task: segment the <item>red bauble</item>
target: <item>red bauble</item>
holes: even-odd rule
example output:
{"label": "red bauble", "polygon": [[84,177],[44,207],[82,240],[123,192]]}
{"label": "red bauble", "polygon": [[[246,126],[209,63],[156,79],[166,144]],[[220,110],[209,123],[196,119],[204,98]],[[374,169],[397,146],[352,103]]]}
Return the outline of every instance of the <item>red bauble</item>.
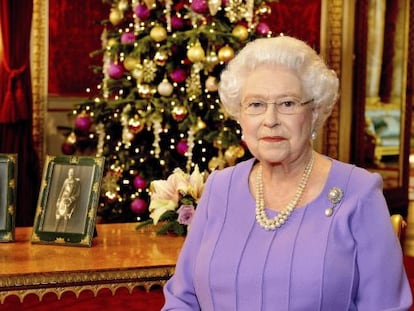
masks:
{"label": "red bauble", "polygon": [[208,8],[207,1],[205,0],[193,0],[191,4],[191,8],[194,12],[202,14],[208,12]]}
{"label": "red bauble", "polygon": [[264,22],[259,22],[256,27],[256,30],[258,34],[263,36],[268,35],[269,31],[270,33],[270,28],[268,24]]}
{"label": "red bauble", "polygon": [[185,22],[184,19],[179,17],[175,15],[174,15],[172,16],[171,17],[171,25],[173,29],[177,30],[181,30],[185,26]]}
{"label": "red bauble", "polygon": [[133,118],[135,119],[131,119],[128,123],[128,127],[129,131],[135,135],[141,132],[144,128],[144,122],[141,120],[137,118]]}
{"label": "red bauble", "polygon": [[76,149],[76,148],[75,144],[67,143],[69,142],[64,142],[61,146],[61,150],[64,155],[73,155],[75,153]]}
{"label": "red bauble", "polygon": [[148,19],[150,15],[150,11],[146,5],[144,4],[140,4],[135,7],[135,13],[139,19],[144,20]]}
{"label": "red bauble", "polygon": [[178,83],[182,83],[186,80],[187,76],[187,75],[185,70],[181,68],[178,68],[176,69],[170,73],[170,77],[172,81]]}
{"label": "red bauble", "polygon": [[110,78],[115,79],[119,79],[123,76],[124,70],[123,66],[121,64],[115,63],[111,63],[108,68],[108,74]]}
{"label": "red bauble", "polygon": [[120,38],[121,43],[126,44],[135,42],[135,36],[133,33],[129,32],[126,32],[121,35],[121,40]]}
{"label": "red bauble", "polygon": [[83,132],[87,132],[89,131],[92,124],[92,120],[90,116],[86,114],[81,114],[76,118],[75,123],[75,128],[80,131]]}
{"label": "red bauble", "polygon": [[188,150],[188,145],[186,140],[182,140],[178,142],[176,148],[177,152],[181,155],[185,155],[185,154]]}
{"label": "red bauble", "polygon": [[138,198],[136,198],[131,202],[130,207],[131,211],[135,213],[136,214],[143,214],[147,212],[147,207],[148,205],[146,201],[142,199]]}
{"label": "red bauble", "polygon": [[133,182],[134,187],[138,189],[145,189],[146,185],[146,181],[145,180],[142,176],[138,175],[134,177]]}

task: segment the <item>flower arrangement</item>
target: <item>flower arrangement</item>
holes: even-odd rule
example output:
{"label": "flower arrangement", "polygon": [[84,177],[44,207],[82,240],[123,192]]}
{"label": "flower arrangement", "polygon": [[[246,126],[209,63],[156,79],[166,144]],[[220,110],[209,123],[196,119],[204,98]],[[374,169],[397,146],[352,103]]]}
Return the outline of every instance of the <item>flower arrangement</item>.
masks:
{"label": "flower arrangement", "polygon": [[150,220],[138,224],[137,229],[151,223],[155,225],[162,223],[161,227],[157,230],[157,234],[161,234],[174,233],[181,236],[186,235],[188,228],[191,224],[196,207],[203,191],[206,176],[200,172],[197,165],[191,174],[186,173],[177,167],[170,176],[165,180],[155,180],[150,183],[150,203],[149,207],[150,215]]}

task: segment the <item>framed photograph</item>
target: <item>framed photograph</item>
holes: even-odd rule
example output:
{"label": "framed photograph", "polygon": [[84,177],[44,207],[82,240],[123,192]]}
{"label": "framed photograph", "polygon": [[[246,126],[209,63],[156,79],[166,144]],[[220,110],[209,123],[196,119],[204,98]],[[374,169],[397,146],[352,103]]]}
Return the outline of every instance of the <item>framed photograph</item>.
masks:
{"label": "framed photograph", "polygon": [[33,228],[31,240],[32,243],[65,245],[74,246],[83,246],[90,247],[95,233],[96,217],[101,183],[104,166],[104,157],[96,157],[57,156],[47,156],[45,162],[35,218]]}
{"label": "framed photograph", "polygon": [[15,225],[16,203],[17,170],[17,154],[0,154],[0,242],[10,242],[14,241],[15,235]]}

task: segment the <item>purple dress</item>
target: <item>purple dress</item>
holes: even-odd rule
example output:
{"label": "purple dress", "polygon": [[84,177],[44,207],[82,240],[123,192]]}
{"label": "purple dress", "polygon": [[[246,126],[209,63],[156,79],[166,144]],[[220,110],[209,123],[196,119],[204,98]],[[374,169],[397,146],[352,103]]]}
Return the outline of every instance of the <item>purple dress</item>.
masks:
{"label": "purple dress", "polygon": [[[209,177],[195,216],[177,263],[175,274],[164,287],[166,302],[162,310],[244,311],[273,310],[374,310],[408,310],[412,301],[411,291],[403,265],[401,246],[393,230],[388,209],[382,191],[382,180],[380,176],[357,167],[334,160],[324,189],[316,199],[306,205],[296,209],[282,227],[274,231],[266,231],[255,222],[255,203],[248,186],[248,176],[254,163],[252,159],[229,168],[215,172]],[[335,206],[333,214],[329,217],[325,215],[325,209],[333,205],[326,194],[334,187],[340,187],[344,193],[343,199]],[[277,212],[267,210],[271,217]]]}

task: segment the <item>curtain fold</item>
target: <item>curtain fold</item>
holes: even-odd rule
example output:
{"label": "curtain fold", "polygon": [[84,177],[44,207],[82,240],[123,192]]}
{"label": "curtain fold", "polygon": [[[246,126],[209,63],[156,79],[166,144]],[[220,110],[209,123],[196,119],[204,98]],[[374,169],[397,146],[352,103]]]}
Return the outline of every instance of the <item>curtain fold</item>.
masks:
{"label": "curtain fold", "polygon": [[6,123],[15,122],[19,120],[26,120],[31,118],[31,105],[32,99],[31,92],[30,69],[29,63],[30,57],[30,39],[33,4],[32,0],[25,1],[19,0],[0,0],[0,22],[2,33],[4,51],[1,69],[3,71],[0,104],[0,123]]}
{"label": "curtain fold", "polygon": [[33,0],[0,0],[0,16],[1,36],[3,48],[3,57],[0,61],[0,153],[16,153],[18,157],[18,169],[16,215],[16,226],[31,226],[33,222],[40,185],[40,177],[38,161],[38,156],[34,148],[32,133],[32,94],[30,68],[30,39],[33,5]]}

